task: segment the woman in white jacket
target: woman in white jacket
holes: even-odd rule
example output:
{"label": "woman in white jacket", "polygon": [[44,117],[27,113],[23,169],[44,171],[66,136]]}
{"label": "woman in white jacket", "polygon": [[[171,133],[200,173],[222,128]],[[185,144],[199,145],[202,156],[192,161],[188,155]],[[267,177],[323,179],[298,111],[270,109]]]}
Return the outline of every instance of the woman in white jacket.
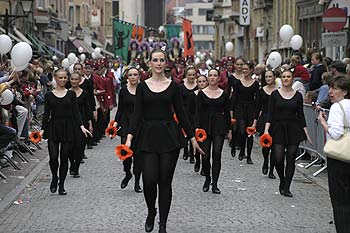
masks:
{"label": "woman in white jacket", "polygon": [[[350,163],[346,163],[339,160],[328,158],[327,161],[328,174],[329,190],[332,204],[335,223],[337,233],[348,233],[350,228]],[[346,121],[349,128],[350,124],[350,77],[344,75],[340,75],[333,78],[330,82],[329,97],[332,103],[333,103],[330,109],[328,120],[326,121],[324,112],[320,112],[318,119],[327,133],[327,139],[331,139],[338,140],[344,133],[344,114],[345,112]],[[343,113],[342,107],[344,111]]]}

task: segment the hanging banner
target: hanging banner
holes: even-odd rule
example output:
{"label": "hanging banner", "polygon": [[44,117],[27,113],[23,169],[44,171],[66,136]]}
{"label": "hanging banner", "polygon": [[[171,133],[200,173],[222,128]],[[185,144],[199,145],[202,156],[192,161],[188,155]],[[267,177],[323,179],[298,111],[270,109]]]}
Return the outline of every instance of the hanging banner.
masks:
{"label": "hanging banner", "polygon": [[93,27],[100,27],[101,25],[101,10],[99,9],[93,9],[91,10],[90,21],[90,26]]}
{"label": "hanging banner", "polygon": [[128,55],[128,48],[130,40],[132,35],[133,25],[129,23],[114,19],[113,22],[113,28],[115,55],[116,56],[121,56],[123,60],[123,61],[127,61]]}
{"label": "hanging banner", "polygon": [[168,41],[169,40],[174,37],[177,37],[178,38],[180,34],[181,29],[181,25],[179,24],[166,24],[168,25],[164,25],[166,32],[166,36]]}
{"label": "hanging banner", "polygon": [[140,26],[136,25],[133,26],[132,35],[132,39],[135,39],[139,41],[140,42],[142,41],[144,33],[144,28]]}
{"label": "hanging banner", "polygon": [[195,56],[194,55],[194,44],[192,30],[192,23],[190,20],[184,19],[183,18],[182,27],[184,34],[184,55],[185,57],[189,55]]}
{"label": "hanging banner", "polygon": [[240,25],[245,26],[250,25],[250,0],[240,0],[240,12],[239,21]]}

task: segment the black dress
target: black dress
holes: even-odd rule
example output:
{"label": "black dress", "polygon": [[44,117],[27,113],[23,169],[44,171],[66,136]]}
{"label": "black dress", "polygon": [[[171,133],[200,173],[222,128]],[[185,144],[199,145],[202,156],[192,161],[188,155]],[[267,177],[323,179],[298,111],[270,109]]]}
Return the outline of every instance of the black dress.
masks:
{"label": "black dress", "polygon": [[43,138],[55,141],[62,142],[70,142],[74,141],[75,134],[74,129],[77,125],[79,126],[83,124],[79,112],[77,102],[77,98],[75,92],[68,90],[64,97],[57,97],[51,92],[45,93],[45,110],[43,115],[42,124],[42,128],[44,131]]}
{"label": "black dress", "polygon": [[83,90],[79,97],[77,97],[77,102],[79,110],[80,115],[84,126],[87,128],[88,126],[88,121],[92,120],[92,109],[90,105],[90,97],[87,91]]}
{"label": "black dress", "polygon": [[[172,81],[168,87],[164,91],[156,92],[151,91],[145,82],[141,82],[137,87],[136,93],[135,110],[130,126],[129,131],[136,139],[135,145],[139,151],[160,153],[164,153],[183,148],[186,144],[185,138],[184,138],[180,127],[185,128],[184,129],[189,138],[193,137],[194,135],[184,110],[179,85]],[[173,118],[173,108],[181,125],[181,126],[178,125]]]}
{"label": "black dress", "polygon": [[120,91],[119,94],[118,110],[115,116],[115,120],[121,127],[118,131],[118,135],[122,137],[126,137],[128,133],[130,123],[132,116],[134,112],[134,104],[136,99],[135,95],[131,94],[128,90],[126,86],[123,86]]}
{"label": "black dress", "polygon": [[187,89],[187,87],[183,84],[180,85],[180,90],[183,102],[184,109],[185,111],[188,116],[189,120],[191,124],[191,126],[193,126],[194,118],[194,114],[191,114],[194,112],[195,114],[195,109],[191,109],[193,103],[189,103],[194,100],[190,98],[194,98],[193,97],[193,96],[191,97],[192,93],[195,97],[194,91],[195,91],[199,88],[196,86],[195,88],[191,89]]}
{"label": "black dress", "polygon": [[232,99],[232,103],[235,116],[236,120],[244,120],[248,122],[252,121],[254,119],[255,115],[255,109],[256,99],[259,89],[259,83],[256,81],[248,87],[243,86],[242,82],[241,81],[237,81],[234,86],[233,96]]}
{"label": "black dress", "polygon": [[[263,134],[264,132],[267,116],[268,111],[268,107],[270,95],[265,92],[263,88],[261,88],[258,93],[257,98],[256,106],[255,119],[257,119],[257,132]],[[260,113],[261,111],[261,115]]]}
{"label": "black dress", "polygon": [[217,98],[213,99],[208,97],[203,91],[199,91],[197,97],[196,124],[196,128],[200,128],[205,130],[208,135],[212,136],[221,135],[226,135],[230,128],[230,118],[231,120],[229,109],[230,106],[228,93],[224,92]]}
{"label": "black dress", "polygon": [[271,123],[269,130],[269,132],[273,139],[273,144],[290,145],[294,145],[298,144],[302,141],[306,140],[306,136],[303,128],[306,127],[306,123],[304,114],[303,109],[303,100],[302,95],[298,92],[290,99],[284,99],[281,95],[278,90],[272,92],[270,98],[267,118],[267,122]]}

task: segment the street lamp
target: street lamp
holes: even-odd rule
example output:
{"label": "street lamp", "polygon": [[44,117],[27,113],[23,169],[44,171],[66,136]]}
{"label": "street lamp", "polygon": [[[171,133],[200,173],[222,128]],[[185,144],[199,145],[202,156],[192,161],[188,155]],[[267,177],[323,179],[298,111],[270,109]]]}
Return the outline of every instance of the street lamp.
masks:
{"label": "street lamp", "polygon": [[5,14],[0,15],[0,18],[3,18],[3,25],[7,35],[9,31],[9,27],[13,20],[20,18],[27,18],[29,14],[31,11],[33,0],[22,0],[21,3],[24,14],[25,15],[10,15],[7,8],[5,11]]}
{"label": "street lamp", "polygon": [[32,6],[33,0],[23,0],[22,2],[21,0],[23,11],[28,15],[31,10]]}

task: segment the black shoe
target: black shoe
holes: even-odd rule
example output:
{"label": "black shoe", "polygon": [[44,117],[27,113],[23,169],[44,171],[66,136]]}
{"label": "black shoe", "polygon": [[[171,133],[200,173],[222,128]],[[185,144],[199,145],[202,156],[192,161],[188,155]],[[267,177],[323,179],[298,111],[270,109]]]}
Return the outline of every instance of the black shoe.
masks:
{"label": "black shoe", "polygon": [[183,156],[183,160],[187,160],[189,156],[188,155],[188,154],[184,152]]}
{"label": "black shoe", "polygon": [[212,193],[217,194],[221,194],[221,192],[219,188],[218,189],[217,185],[213,185],[212,188]]}
{"label": "black shoe", "polygon": [[205,176],[205,173],[202,169],[200,173],[201,176]]}
{"label": "black shoe", "polygon": [[132,177],[132,174],[131,173],[127,173],[124,179],[122,180],[121,185],[121,189],[125,189],[127,187],[128,183]]}
{"label": "black shoe", "polygon": [[59,178],[53,178],[50,185],[50,189],[51,193],[55,193],[57,191],[58,179]]}
{"label": "black shoe", "polygon": [[88,158],[84,153],[83,158],[84,159],[88,159]]}
{"label": "black shoe", "polygon": [[93,149],[93,146],[91,145],[87,145],[87,149]]}
{"label": "black shoe", "polygon": [[194,166],[194,170],[195,172],[199,172],[200,168],[200,162],[198,161],[197,160]]}
{"label": "black shoe", "polygon": [[271,179],[276,179],[276,177],[273,173],[269,173],[268,178]]}
{"label": "black shoe", "polygon": [[74,175],[74,171],[70,169],[69,172],[70,176],[73,176]]}
{"label": "black shoe", "polygon": [[97,142],[93,142],[92,145],[93,146],[97,146],[98,145]]}
{"label": "black shoe", "polygon": [[205,184],[204,182],[203,188],[203,192],[208,192],[209,191],[210,181],[211,183],[211,178],[210,177],[206,177]]}
{"label": "black shoe", "polygon": [[293,196],[293,194],[288,190],[286,191],[284,191],[283,195],[287,197],[288,197],[292,198]]}
{"label": "black shoe", "polygon": [[285,192],[284,189],[285,182],[284,181],[280,181],[279,190],[280,194],[283,195],[284,195]]}
{"label": "black shoe", "polygon": [[232,146],[231,149],[231,156],[234,157],[235,157],[236,153],[236,149],[235,146]]}
{"label": "black shoe", "polygon": [[134,189],[135,192],[138,193],[142,193],[143,191],[139,184],[135,184]]}
{"label": "black shoe", "polygon": [[263,175],[267,175],[268,171],[268,168],[264,167],[262,167],[262,171]]}
{"label": "black shoe", "polygon": [[190,157],[190,163],[193,164],[195,163],[195,161],[194,157]]}
{"label": "black shoe", "polygon": [[240,153],[238,157],[239,160],[242,161],[244,157],[244,156],[245,155]]}
{"label": "black shoe", "polygon": [[159,231],[157,232],[162,233],[167,233],[166,228],[166,224],[164,223],[159,223]]}
{"label": "black shoe", "polygon": [[81,175],[77,172],[74,172],[73,177],[75,178],[79,178],[80,176]]}
{"label": "black shoe", "polygon": [[67,195],[67,193],[64,188],[64,186],[59,184],[58,194],[61,195]]}
{"label": "black shoe", "polygon": [[85,162],[82,158],[80,162],[81,163],[85,163]]}
{"label": "black shoe", "polygon": [[247,160],[247,164],[253,164],[253,163],[250,157],[248,157]]}
{"label": "black shoe", "polygon": [[156,214],[156,209],[152,210],[149,210],[148,213],[145,224],[145,230],[146,232],[150,232],[152,231],[154,227],[154,223]]}

